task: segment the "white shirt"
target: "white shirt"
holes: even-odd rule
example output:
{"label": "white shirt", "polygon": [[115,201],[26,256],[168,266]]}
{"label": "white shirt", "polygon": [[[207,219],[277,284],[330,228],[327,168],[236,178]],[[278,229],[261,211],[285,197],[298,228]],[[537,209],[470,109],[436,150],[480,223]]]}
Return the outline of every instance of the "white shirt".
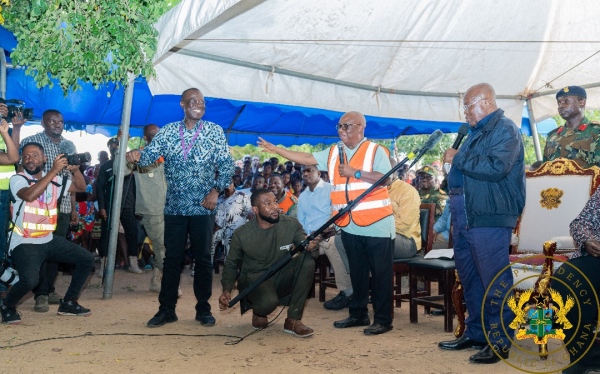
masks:
{"label": "white shirt", "polygon": [[[25,201],[16,195],[21,189],[30,187],[29,182],[21,175],[15,175],[10,178],[10,190],[15,199],[13,204],[12,221],[23,231],[23,208],[25,205]],[[10,240],[9,253],[16,247],[21,244],[43,244],[51,241],[53,237],[52,233],[44,237],[38,238],[25,238],[12,232],[8,233]],[[53,184],[49,183],[44,193],[46,196],[51,197]],[[63,199],[67,198],[66,192],[69,190],[71,184],[71,180],[67,178],[65,189],[65,193]],[[60,184],[62,184],[63,178],[56,178],[55,176],[54,181]],[[63,185],[57,187],[59,195]],[[26,176],[30,179],[34,179],[32,176]],[[42,171],[42,178],[46,173]]]}

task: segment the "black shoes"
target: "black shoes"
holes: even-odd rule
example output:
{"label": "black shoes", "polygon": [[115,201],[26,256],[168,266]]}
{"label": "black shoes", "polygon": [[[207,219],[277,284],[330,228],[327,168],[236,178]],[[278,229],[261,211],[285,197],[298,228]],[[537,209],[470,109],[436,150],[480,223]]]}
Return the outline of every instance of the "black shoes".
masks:
{"label": "black shoes", "polygon": [[160,309],[153,318],[148,321],[147,326],[152,328],[162,326],[167,323],[177,322],[178,318],[174,310],[164,309]]}
{"label": "black shoes", "polygon": [[76,302],[78,301],[72,300],[66,301],[60,300],[60,304],[57,313],[58,315],[69,316],[87,316],[91,315],[91,310],[83,307]]}
{"label": "black shoes", "polygon": [[506,360],[509,356],[509,351],[504,352],[498,346],[492,346],[494,347],[488,345],[477,353],[469,358],[469,362],[477,364],[493,364],[498,362],[502,359]]}
{"label": "black shoes", "polygon": [[0,306],[0,310],[2,318],[2,322],[8,324],[20,324],[21,320],[20,316],[15,307],[8,307],[4,305]]}
{"label": "black shoes", "polygon": [[209,312],[207,313],[199,314],[198,312],[196,315],[195,320],[200,322],[202,326],[210,327],[215,325],[216,321],[212,314]]}
{"label": "black shoes", "polygon": [[358,319],[353,317],[349,317],[343,320],[337,321],[334,322],[334,327],[339,328],[359,327],[360,326],[369,326],[370,324],[370,320],[368,316],[365,317],[360,319]]}
{"label": "black shoes", "polygon": [[324,308],[330,310],[340,310],[347,307],[350,303],[351,299],[351,297],[347,296],[345,292],[341,291],[339,294],[332,299],[327,301],[323,304]]}
{"label": "black shoes", "polygon": [[364,329],[364,334],[367,335],[377,335],[385,333],[393,329],[393,325],[383,325],[379,323],[375,322],[373,324]]}
{"label": "black shoes", "polygon": [[439,348],[447,350],[461,350],[469,348],[474,348],[480,350],[487,346],[487,342],[479,342],[471,339],[464,335],[463,336],[454,340],[441,342],[438,344]]}

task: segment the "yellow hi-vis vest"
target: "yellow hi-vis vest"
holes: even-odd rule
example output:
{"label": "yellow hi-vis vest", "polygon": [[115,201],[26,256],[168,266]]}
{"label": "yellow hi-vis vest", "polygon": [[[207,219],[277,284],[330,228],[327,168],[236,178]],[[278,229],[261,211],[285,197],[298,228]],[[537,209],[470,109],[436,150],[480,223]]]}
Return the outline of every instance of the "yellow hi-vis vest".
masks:
{"label": "yellow hi-vis vest", "polygon": [[[16,174],[14,165],[0,165],[0,190],[9,190],[9,183],[10,177]],[[2,137],[0,135],[0,151],[7,152],[7,147]]]}
{"label": "yellow hi-vis vest", "polygon": [[[349,212],[336,221],[336,225],[343,227],[347,227],[352,220],[357,226],[368,226],[384,218],[393,214],[391,203],[386,186],[376,188],[372,191],[364,198]],[[339,152],[338,147],[331,147],[328,159],[328,172],[331,180],[332,188],[331,196],[333,207],[333,216],[340,210],[347,206],[346,189],[347,188],[349,201],[352,201],[369,188],[372,184],[353,177],[348,178],[348,185],[346,186],[347,178],[340,176],[338,171],[339,165]],[[379,145],[370,141],[366,141],[361,144],[356,152],[348,162],[349,165],[357,169],[368,172],[372,171],[376,152]],[[389,155],[388,150],[382,147],[383,150]]]}
{"label": "yellow hi-vis vest", "polygon": [[[50,185],[51,187],[51,196],[47,196],[46,189],[39,198],[31,202],[24,201],[18,208],[19,212],[23,216],[22,225],[22,230],[18,225],[13,225],[13,233],[26,238],[39,238],[44,237],[53,232],[56,228],[58,217],[57,201],[59,193],[57,185],[58,179],[55,177]],[[17,173],[28,179],[24,173]],[[11,217],[14,207],[14,203],[11,207]]]}

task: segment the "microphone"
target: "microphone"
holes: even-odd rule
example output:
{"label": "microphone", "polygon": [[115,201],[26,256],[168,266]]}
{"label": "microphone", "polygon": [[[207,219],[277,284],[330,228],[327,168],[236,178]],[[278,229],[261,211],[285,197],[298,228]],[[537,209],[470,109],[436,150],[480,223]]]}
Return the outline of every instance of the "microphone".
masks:
{"label": "microphone", "polygon": [[339,162],[340,164],[344,164],[345,162],[344,143],[341,141],[340,140],[337,144],[339,156]]}
{"label": "microphone", "polygon": [[59,153],[67,155],[75,154],[76,152],[76,147],[72,141],[64,139],[59,145]]}
{"label": "microphone", "polygon": [[[459,128],[457,137],[454,142],[452,146],[453,149],[458,149],[465,136],[467,135],[469,130],[469,126],[466,124],[464,124]],[[447,174],[449,174],[450,170],[451,170],[452,164],[448,163],[444,163],[443,167]]]}
{"label": "microphone", "polygon": [[459,129],[458,131],[458,135],[454,142],[452,146],[453,149],[458,149],[465,136],[467,135],[469,130],[469,126],[467,124],[463,124]]}
{"label": "microphone", "polygon": [[433,146],[437,144],[441,139],[443,135],[442,131],[438,129],[437,128],[427,140],[423,147],[421,149],[419,153],[424,154],[433,148]]}

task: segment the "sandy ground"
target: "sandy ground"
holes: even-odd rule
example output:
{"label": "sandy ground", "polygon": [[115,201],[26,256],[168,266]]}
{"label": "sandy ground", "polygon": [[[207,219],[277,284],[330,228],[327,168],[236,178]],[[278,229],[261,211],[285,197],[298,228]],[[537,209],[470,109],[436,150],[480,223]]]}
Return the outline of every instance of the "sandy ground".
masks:
{"label": "sandy ground", "polygon": [[[0,373],[166,373],[381,373],[514,373],[519,371],[503,361],[493,365],[476,365],[467,363],[469,356],[477,352],[472,350],[454,352],[438,350],[438,341],[454,338],[452,334],[443,332],[443,317],[424,315],[421,308],[418,325],[409,323],[408,304],[395,309],[394,331],[378,336],[364,336],[361,328],[345,329],[333,329],[332,322],[346,317],[348,311],[326,311],[317,299],[309,299],[302,322],[315,329],[315,335],[304,340],[282,332],[285,312],[268,329],[246,336],[254,331],[250,325],[251,311],[240,317],[239,306],[227,311],[219,311],[217,299],[220,294],[220,275],[214,275],[212,304],[217,323],[214,327],[204,327],[194,320],[194,299],[191,278],[187,269],[182,276],[183,297],[179,301],[177,312],[180,321],[154,329],[147,328],[146,323],[158,309],[157,294],[148,292],[150,272],[138,275],[117,269],[112,300],[102,300],[103,289],[100,278],[92,275],[90,284],[83,293],[79,303],[93,311],[90,317],[67,317],[55,315],[57,306],[53,304],[49,313],[37,313],[33,311],[34,300],[30,297],[19,308],[24,323],[14,326],[0,325]],[[528,363],[517,363],[519,352],[513,348],[509,362],[532,371],[549,372],[553,367],[544,368],[540,360],[530,355]],[[70,280],[70,276],[59,275],[56,288],[64,293]],[[335,296],[335,290],[328,289],[328,298]],[[244,341],[233,344],[245,335]]]}

